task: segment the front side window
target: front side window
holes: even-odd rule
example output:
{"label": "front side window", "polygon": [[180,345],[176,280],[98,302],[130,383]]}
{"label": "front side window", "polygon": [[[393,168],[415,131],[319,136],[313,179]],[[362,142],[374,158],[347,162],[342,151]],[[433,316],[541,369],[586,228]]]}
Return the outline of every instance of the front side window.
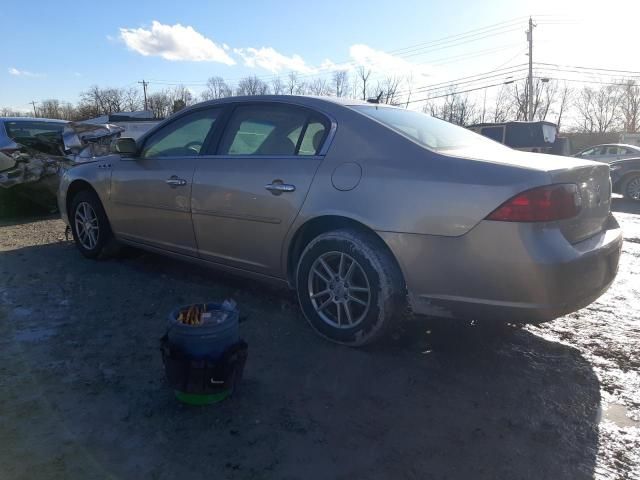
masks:
{"label": "front side window", "polygon": [[482,149],[486,151],[502,151],[509,148],[472,131],[432,117],[423,113],[394,107],[361,105],[352,107],[357,111],[412,139],[418,143],[432,150],[439,151],[470,150]]}
{"label": "front side window", "polygon": [[580,153],[579,156],[584,156],[593,155],[595,151],[595,149],[594,148],[590,148]]}
{"label": "front side window", "polygon": [[154,134],[145,144],[141,158],[186,157],[199,155],[207,137],[212,128],[219,113],[219,109],[208,109],[191,113],[167,125]]}
{"label": "front side window", "polygon": [[219,151],[220,155],[275,155],[282,156],[305,155],[316,155],[319,151],[327,129],[326,123],[315,114],[304,109],[283,105],[270,105],[250,105],[240,106],[235,109],[228,123]]}

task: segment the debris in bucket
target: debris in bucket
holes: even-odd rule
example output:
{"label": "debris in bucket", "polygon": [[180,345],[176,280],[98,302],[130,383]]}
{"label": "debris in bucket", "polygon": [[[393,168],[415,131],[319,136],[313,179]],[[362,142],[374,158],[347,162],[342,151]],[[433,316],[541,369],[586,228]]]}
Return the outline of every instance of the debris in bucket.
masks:
{"label": "debris in bucket", "polygon": [[205,321],[217,323],[223,323],[236,308],[236,301],[228,299],[221,304],[221,308],[213,311],[207,311],[207,305],[206,303],[199,305],[200,304],[191,305],[187,308],[180,311],[178,316],[177,321],[185,325],[196,326],[202,325]]}

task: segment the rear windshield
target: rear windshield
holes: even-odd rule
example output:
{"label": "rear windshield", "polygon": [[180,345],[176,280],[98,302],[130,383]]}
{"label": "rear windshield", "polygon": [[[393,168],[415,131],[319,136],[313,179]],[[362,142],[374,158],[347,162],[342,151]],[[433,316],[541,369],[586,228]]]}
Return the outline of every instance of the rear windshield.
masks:
{"label": "rear windshield", "polygon": [[436,151],[480,149],[484,151],[491,149],[504,151],[507,147],[486,138],[465,128],[432,117],[420,112],[391,107],[358,105],[352,108],[370,117],[407,136],[426,147]]}
{"label": "rear windshield", "polygon": [[66,124],[63,122],[47,122],[27,120],[4,121],[4,123],[7,135],[17,143],[44,153],[56,155],[60,155],[63,144],[62,139],[62,132]]}

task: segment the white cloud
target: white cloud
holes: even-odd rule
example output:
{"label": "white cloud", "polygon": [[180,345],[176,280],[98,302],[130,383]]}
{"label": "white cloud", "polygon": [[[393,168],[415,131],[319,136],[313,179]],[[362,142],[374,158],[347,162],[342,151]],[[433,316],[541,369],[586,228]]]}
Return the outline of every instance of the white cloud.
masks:
{"label": "white cloud", "polygon": [[234,60],[227,54],[223,48],[191,27],[179,24],[171,25],[166,25],[154,20],[150,29],[140,28],[120,28],[120,37],[130,49],[145,56],[158,56],[171,61],[179,61],[216,62],[231,65],[235,64]]}
{"label": "white cloud", "polygon": [[356,67],[363,66],[376,72],[388,75],[405,76],[431,76],[435,73],[435,69],[428,65],[421,65],[410,62],[404,59],[379,50],[376,50],[364,44],[356,44],[351,46],[349,51],[352,62]]}
{"label": "white cloud", "polygon": [[250,48],[238,48],[234,49],[235,53],[242,57],[244,61],[244,65],[251,68],[260,67],[274,73],[278,73],[282,71],[294,71],[300,73],[313,73],[318,70],[308,65],[307,65],[303,58],[296,54],[290,56],[286,56],[278,52],[274,49],[270,47],[263,47],[258,49],[249,47]]}
{"label": "white cloud", "polygon": [[14,67],[9,67],[8,70],[9,74],[14,76],[35,77],[40,77],[44,76],[43,74],[35,73],[29,71],[23,70],[18,69]]}

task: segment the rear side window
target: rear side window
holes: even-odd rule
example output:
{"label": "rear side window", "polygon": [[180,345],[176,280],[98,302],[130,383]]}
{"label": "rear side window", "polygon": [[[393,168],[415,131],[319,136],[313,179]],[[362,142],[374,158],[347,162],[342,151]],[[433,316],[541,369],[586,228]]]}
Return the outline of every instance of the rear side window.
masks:
{"label": "rear side window", "polygon": [[208,109],[188,114],[169,124],[157,131],[145,144],[141,157],[146,158],[179,157],[185,157],[199,155],[201,149],[219,114],[220,109]]}
{"label": "rear side window", "polygon": [[218,154],[225,155],[274,156],[315,155],[319,152],[327,131],[327,122],[317,114],[306,109],[284,105],[265,105],[245,105],[236,107],[227,125]]}
{"label": "rear side window", "polygon": [[484,136],[501,143],[503,142],[504,132],[505,127],[501,126],[495,127],[488,127],[482,128],[481,133]]}
{"label": "rear side window", "polygon": [[420,112],[393,107],[381,106],[358,105],[351,108],[412,139],[416,142],[428,148],[436,151],[463,150],[476,151],[480,148],[486,151],[503,151],[506,147],[472,131],[432,117]]}

